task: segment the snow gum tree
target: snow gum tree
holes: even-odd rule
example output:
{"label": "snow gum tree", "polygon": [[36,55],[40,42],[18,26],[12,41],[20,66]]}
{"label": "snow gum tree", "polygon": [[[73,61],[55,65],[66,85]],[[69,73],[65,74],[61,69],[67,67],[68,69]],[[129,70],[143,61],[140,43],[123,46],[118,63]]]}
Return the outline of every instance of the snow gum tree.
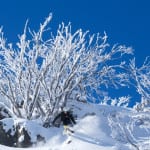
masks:
{"label": "snow gum tree", "polygon": [[84,32],[80,29],[73,33],[71,29],[71,24],[65,25],[63,23],[59,26],[55,35],[50,32],[47,27],[52,17],[51,13],[46,19],[37,32],[29,30],[27,30],[27,23],[26,23],[23,34],[19,36],[19,40],[16,44],[16,46],[11,45],[5,40],[2,29],[0,31],[0,91],[3,99],[14,116],[29,119],[42,118],[43,123],[52,118],[59,108],[65,106],[68,102],[76,100],[79,101],[84,101],[89,100],[94,101],[98,98],[93,96],[94,95],[104,96],[103,87],[107,87],[112,86],[116,88],[121,85],[125,85],[128,80],[125,72],[122,72],[121,68],[125,65],[124,56],[132,54],[132,48],[121,45],[115,45],[111,48],[107,42],[107,35],[104,33],[103,37],[99,34],[90,35],[88,31]]}

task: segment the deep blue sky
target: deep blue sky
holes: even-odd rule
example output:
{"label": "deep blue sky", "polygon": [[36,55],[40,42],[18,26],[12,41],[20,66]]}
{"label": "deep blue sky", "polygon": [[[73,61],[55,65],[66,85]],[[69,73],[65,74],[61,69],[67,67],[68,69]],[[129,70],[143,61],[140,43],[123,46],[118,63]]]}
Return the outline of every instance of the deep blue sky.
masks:
{"label": "deep blue sky", "polygon": [[136,57],[139,64],[143,62],[144,58],[148,55],[150,55],[150,1],[148,0],[2,0],[0,6],[0,26],[3,26],[5,35],[9,41],[16,41],[18,34],[22,33],[26,20],[29,19],[29,24],[32,29],[36,29],[39,27],[39,23],[44,21],[45,17],[51,12],[53,13],[53,19],[51,24],[52,26],[52,30],[56,30],[58,24],[63,21],[66,23],[71,22],[74,30],[81,28],[84,30],[89,30],[94,33],[106,31],[108,35],[111,42],[114,43],[124,44],[128,46],[132,46],[135,50]]}
{"label": "deep blue sky", "polygon": [[33,29],[37,30],[41,21],[42,23],[51,11],[53,13],[53,17],[51,25],[52,30],[56,31],[58,24],[62,22],[62,21],[66,23],[71,22],[74,30],[81,28],[84,30],[90,30],[91,33],[96,33],[98,32],[103,33],[105,30],[108,35],[110,43],[116,44],[114,43],[124,44],[128,46],[132,46],[135,51],[135,54],[138,65],[142,63],[146,56],[150,55],[150,0],[2,0],[0,6],[0,26],[3,26],[4,32],[8,42],[16,42],[17,38],[17,35],[23,32],[24,25],[27,19],[29,19],[29,26]]}

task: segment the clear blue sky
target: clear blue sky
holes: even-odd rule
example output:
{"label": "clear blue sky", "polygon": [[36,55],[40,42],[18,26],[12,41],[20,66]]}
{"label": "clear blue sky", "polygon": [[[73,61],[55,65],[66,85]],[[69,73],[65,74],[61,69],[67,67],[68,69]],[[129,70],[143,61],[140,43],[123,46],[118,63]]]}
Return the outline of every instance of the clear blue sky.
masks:
{"label": "clear blue sky", "polygon": [[144,60],[146,56],[150,55],[150,0],[2,0],[0,6],[0,25],[3,26],[4,32],[8,42],[15,42],[17,39],[17,35],[23,32],[24,25],[27,19],[29,19],[29,26],[33,29],[38,29],[39,23],[44,21],[45,17],[51,12],[53,13],[53,19],[51,25],[52,30],[56,30],[58,26],[62,21],[66,23],[71,22],[74,30],[81,28],[84,30],[90,30],[91,33],[96,33],[98,32],[103,33],[105,30],[108,35],[109,39],[111,43],[116,44],[114,43],[124,44],[128,46],[132,46],[135,51],[136,60],[138,64],[141,64]]}
{"label": "clear blue sky", "polygon": [[26,20],[29,19],[29,24],[33,29],[37,29],[39,27],[39,23],[43,21],[48,15],[51,11],[53,14],[53,19],[51,24],[52,26],[52,30],[56,30],[58,24],[63,21],[66,23],[71,22],[74,30],[81,28],[84,30],[89,30],[94,33],[106,31],[109,37],[109,39],[112,43],[116,43],[125,44],[128,46],[132,46],[135,50],[135,54],[138,62],[143,62],[144,58],[148,55],[150,55],[150,1],[148,0],[2,0],[0,6],[0,25],[4,27],[5,36],[7,37],[8,41],[15,41],[18,34],[22,33]]}

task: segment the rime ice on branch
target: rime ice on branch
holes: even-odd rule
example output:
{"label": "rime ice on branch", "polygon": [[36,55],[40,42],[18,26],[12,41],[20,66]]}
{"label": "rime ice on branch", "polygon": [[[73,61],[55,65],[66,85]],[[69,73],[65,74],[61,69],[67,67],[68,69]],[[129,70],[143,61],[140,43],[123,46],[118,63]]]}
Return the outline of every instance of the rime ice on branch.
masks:
{"label": "rime ice on branch", "polygon": [[[59,107],[67,105],[68,101],[85,101],[89,99],[94,102],[98,98],[104,96],[103,87],[108,87],[112,86],[115,88],[128,85],[129,79],[127,73],[123,69],[127,62],[128,55],[133,54],[132,48],[121,45],[115,45],[111,48],[107,42],[107,36],[105,32],[103,36],[99,34],[90,35],[88,31],[84,32],[80,29],[73,33],[71,29],[71,24],[65,25],[63,23],[59,26],[56,34],[54,35],[46,28],[51,20],[52,16],[51,13],[42,25],[41,24],[38,32],[27,30],[27,23],[26,23],[23,34],[19,38],[18,44],[16,43],[17,47],[7,43],[3,35],[2,28],[0,31],[0,92],[10,108],[10,110],[15,116],[28,119],[42,118],[43,122],[50,120],[57,111]],[[97,97],[93,97],[93,93],[97,95]]]}

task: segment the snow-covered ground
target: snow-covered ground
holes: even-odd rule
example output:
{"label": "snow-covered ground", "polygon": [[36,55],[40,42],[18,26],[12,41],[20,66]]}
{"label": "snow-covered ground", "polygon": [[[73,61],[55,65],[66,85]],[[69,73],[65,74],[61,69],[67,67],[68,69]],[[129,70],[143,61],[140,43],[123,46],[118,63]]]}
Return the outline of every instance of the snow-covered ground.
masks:
{"label": "snow-covered ground", "polygon": [[[53,128],[45,129],[41,132],[47,132],[47,140],[46,144],[42,145],[39,142],[39,146],[28,148],[28,150],[85,150],[141,150],[150,150],[150,112],[140,113],[135,112],[131,109],[101,105],[85,104],[78,105],[74,108],[74,113],[78,115],[77,124],[73,128],[75,132],[71,137],[67,137],[67,135],[63,135],[63,127],[57,128]],[[16,149],[19,150],[23,150],[23,148],[13,148],[0,145],[0,150],[12,150]],[[67,144],[68,139],[69,140],[73,141],[69,144]],[[37,128],[32,129],[36,133]],[[29,126],[32,128],[32,124]]]}

